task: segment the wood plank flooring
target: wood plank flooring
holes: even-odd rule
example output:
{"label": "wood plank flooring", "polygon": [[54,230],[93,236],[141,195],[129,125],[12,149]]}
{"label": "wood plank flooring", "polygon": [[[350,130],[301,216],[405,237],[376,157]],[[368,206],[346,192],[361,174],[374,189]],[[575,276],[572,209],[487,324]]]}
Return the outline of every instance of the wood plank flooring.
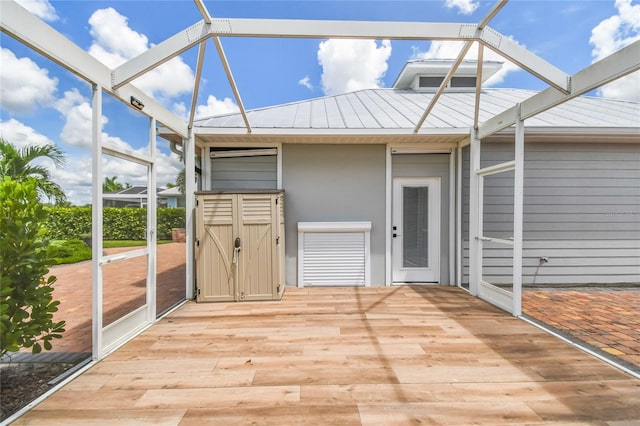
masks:
{"label": "wood plank flooring", "polygon": [[18,420],[15,424],[204,425],[208,424],[331,425],[459,424],[514,425],[570,424],[623,425],[640,424],[640,381],[635,379],[454,287],[404,287],[370,288],[288,288],[283,301],[215,304],[189,303],[87,371]]}

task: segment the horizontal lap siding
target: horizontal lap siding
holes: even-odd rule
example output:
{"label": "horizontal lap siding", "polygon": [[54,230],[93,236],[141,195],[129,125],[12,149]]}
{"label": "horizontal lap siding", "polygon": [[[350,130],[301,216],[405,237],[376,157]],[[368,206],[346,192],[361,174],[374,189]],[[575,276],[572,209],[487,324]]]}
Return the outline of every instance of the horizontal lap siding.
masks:
{"label": "horizontal lap siding", "polygon": [[[523,281],[528,284],[601,283],[640,282],[640,144],[574,144],[528,143],[525,150]],[[484,193],[484,235],[507,238],[512,236],[513,190],[513,172],[486,178]],[[483,263],[485,280],[497,283],[511,283],[511,249],[485,248]],[[464,282],[468,282],[468,272],[469,156],[466,147],[463,158],[463,248]],[[501,143],[482,143],[482,167],[513,159],[513,145]],[[540,262],[541,256],[549,259],[548,263]]]}
{"label": "horizontal lap siding", "polygon": [[271,155],[269,156],[239,157],[216,158],[212,160],[212,189],[277,189],[277,155]]}

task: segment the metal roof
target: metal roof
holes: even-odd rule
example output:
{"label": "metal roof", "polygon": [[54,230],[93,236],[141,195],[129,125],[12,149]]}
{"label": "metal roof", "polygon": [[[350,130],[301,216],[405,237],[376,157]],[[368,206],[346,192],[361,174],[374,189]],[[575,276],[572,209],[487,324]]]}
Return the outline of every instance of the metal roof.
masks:
{"label": "metal roof", "polygon": [[[359,91],[247,111],[247,116],[255,133],[262,129],[308,133],[328,131],[369,134],[383,131],[387,134],[411,132],[434,94],[409,90],[387,89],[368,89]],[[526,120],[525,125],[532,128],[608,128],[630,128],[640,130],[640,103],[582,96],[571,100]],[[436,134],[445,133],[468,134],[474,118],[474,92],[445,92],[420,130],[420,134]],[[485,121],[535,94],[534,91],[518,89],[484,89],[481,95],[479,116],[481,121]],[[194,126],[200,136],[207,134],[234,133],[234,129],[245,130],[245,124],[240,113],[222,115],[196,120]]]}
{"label": "metal roof", "polygon": [[[398,135],[406,132],[408,123],[413,122],[415,126],[407,138],[436,134],[440,131],[460,134],[465,127],[456,127],[470,115],[464,107],[458,108],[453,100],[459,96],[442,94],[453,99],[451,104],[439,105],[438,99],[460,66],[464,67],[464,57],[475,44],[479,59],[486,47],[549,85],[546,89],[517,103],[512,103],[497,116],[488,114],[495,106],[485,107],[473,121],[463,126],[477,128],[480,139],[508,128],[521,119],[526,120],[615,80],[640,70],[640,40],[636,40],[612,54],[571,75],[563,71],[509,37],[501,34],[488,25],[506,4],[508,0],[498,0],[478,23],[404,22],[336,20],[265,19],[212,17],[203,0],[194,0],[202,19],[113,69],[100,62],[85,50],[45,23],[14,1],[3,1],[0,17],[0,30],[85,80],[164,125],[170,132],[163,131],[163,136],[177,144],[191,137],[191,128],[202,135],[216,129],[223,134],[238,135],[243,131],[245,137],[257,141],[259,136],[275,131],[304,132],[316,135],[325,132],[350,132],[355,135],[368,131]],[[385,93],[376,91],[366,91],[246,112],[221,42],[221,37],[332,39],[336,38],[382,40],[447,40],[463,42],[463,46],[431,102],[425,103],[429,94],[404,95],[400,92]],[[190,112],[187,122],[133,84],[134,80],[194,47],[198,47],[197,63]],[[239,115],[202,120],[193,128],[206,45],[210,38],[213,42],[240,111]],[[584,114],[568,110],[562,117],[570,122],[583,120],[570,118]],[[559,113],[537,118],[541,122],[554,123]],[[415,108],[423,106],[422,116],[415,121]],[[245,123],[242,129],[235,124],[240,116]],[[604,104],[602,113],[609,115],[608,105]],[[507,99],[508,90],[496,102]],[[408,105],[407,109],[395,105],[399,103]],[[637,129],[637,119],[631,124]],[[121,153],[131,159],[131,153]]]}

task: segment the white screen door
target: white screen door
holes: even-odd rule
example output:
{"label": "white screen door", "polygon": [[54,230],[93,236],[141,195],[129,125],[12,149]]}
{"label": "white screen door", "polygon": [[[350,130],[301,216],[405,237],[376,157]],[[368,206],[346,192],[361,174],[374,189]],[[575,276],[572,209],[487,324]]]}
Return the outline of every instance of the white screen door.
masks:
{"label": "white screen door", "polygon": [[392,247],[393,281],[399,283],[440,282],[439,268],[440,258],[440,189],[441,181],[440,177],[431,177],[427,178],[393,178],[393,215],[392,234],[393,238]]}

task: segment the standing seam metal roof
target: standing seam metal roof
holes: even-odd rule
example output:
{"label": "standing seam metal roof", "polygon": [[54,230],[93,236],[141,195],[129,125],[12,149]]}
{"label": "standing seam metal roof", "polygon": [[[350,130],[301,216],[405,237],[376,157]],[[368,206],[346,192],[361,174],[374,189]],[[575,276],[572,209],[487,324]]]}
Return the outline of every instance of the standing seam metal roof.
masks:
{"label": "standing seam metal roof", "polygon": [[[383,129],[388,130],[413,128],[434,95],[430,93],[396,89],[367,89],[358,91],[247,111],[253,129],[297,129],[301,130],[324,129]],[[582,96],[567,102],[527,120],[525,125],[535,127],[640,127],[640,103]],[[445,92],[422,127],[422,131],[428,133],[428,129],[469,129],[473,122],[473,111],[474,93],[464,92]],[[481,122],[534,95],[535,91],[516,89],[483,89],[481,97],[479,116]],[[195,120],[194,125],[201,132],[207,129],[236,129],[246,127],[239,112]]]}

